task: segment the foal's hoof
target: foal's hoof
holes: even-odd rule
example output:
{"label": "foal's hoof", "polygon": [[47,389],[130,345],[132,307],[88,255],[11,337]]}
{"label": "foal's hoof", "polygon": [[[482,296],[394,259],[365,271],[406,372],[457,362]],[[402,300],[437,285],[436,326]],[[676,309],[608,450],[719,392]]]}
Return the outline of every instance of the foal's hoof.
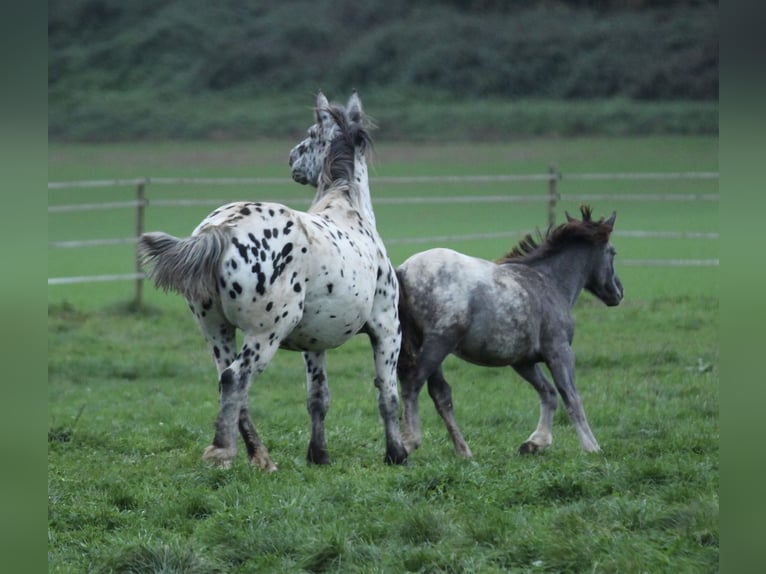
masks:
{"label": "foal's hoof", "polygon": [[520,446],[518,452],[522,455],[534,454],[539,453],[543,451],[543,447],[534,443],[530,441],[527,441]]}
{"label": "foal's hoof", "polygon": [[226,469],[230,468],[232,460],[237,452],[233,449],[229,448],[222,448],[211,445],[206,448],[203,454],[203,459],[210,461],[215,466],[219,468]]}
{"label": "foal's hoof", "polygon": [[420,446],[420,441],[408,440],[406,438],[403,442],[405,449],[407,453],[411,453],[418,449]]}
{"label": "foal's hoof", "polygon": [[384,460],[386,464],[394,464],[401,465],[406,464],[408,455],[407,449],[401,444],[394,446],[388,446]]}

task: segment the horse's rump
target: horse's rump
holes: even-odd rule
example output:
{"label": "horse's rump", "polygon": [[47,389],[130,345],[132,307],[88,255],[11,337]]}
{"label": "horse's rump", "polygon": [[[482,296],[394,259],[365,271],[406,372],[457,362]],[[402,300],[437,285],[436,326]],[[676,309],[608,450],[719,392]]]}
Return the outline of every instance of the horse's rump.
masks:
{"label": "horse's rump", "polygon": [[417,359],[417,354],[422,342],[422,332],[414,320],[409,300],[409,295],[404,274],[397,269],[396,273],[399,285],[398,313],[402,334],[402,338],[399,357],[397,365],[397,371],[400,377],[415,367]]}

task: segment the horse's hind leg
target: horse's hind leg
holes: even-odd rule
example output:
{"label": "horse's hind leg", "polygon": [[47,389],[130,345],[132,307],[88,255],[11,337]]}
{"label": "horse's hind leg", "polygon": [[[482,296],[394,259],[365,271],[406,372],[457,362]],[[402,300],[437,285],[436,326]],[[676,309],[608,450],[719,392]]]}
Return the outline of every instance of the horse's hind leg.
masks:
{"label": "horse's hind leg", "polygon": [[321,464],[329,464],[329,457],[326,444],[324,419],[329,408],[330,400],[329,388],[327,382],[325,352],[304,352],[303,356],[307,375],[307,407],[311,420],[311,437],[308,449],[307,459],[310,463]]}
{"label": "horse's hind leg", "polygon": [[239,431],[245,443],[248,454],[248,459],[251,463],[264,470],[271,472],[277,470],[276,466],[270,459],[267,449],[261,440],[250,417],[248,407],[246,404],[240,408],[238,423]]}
{"label": "horse's hind leg", "polygon": [[440,365],[435,372],[428,379],[428,391],[433,401],[437,411],[443,420],[452,439],[456,455],[468,458],[472,458],[472,453],[461,433],[454,417],[451,388],[443,376],[443,372]]}
{"label": "horse's hind leg", "polygon": [[454,347],[454,338],[450,336],[443,336],[425,335],[420,348],[411,364],[405,365],[399,369],[404,407],[403,420],[403,434],[405,445],[410,453],[421,445],[422,438],[419,414],[419,395],[426,380],[431,377]]}
{"label": "horse's hind leg", "polygon": [[218,301],[208,300],[203,302],[187,301],[189,307],[207,343],[215,363],[219,379],[224,370],[233,362],[236,356],[236,328],[225,318]]}
{"label": "horse's hind leg", "polygon": [[401,373],[400,380],[402,392],[403,410],[403,425],[402,434],[404,444],[408,452],[412,452],[420,446],[422,439],[419,414],[419,395],[425,380],[425,378],[413,376],[409,373]]}
{"label": "horse's hind leg", "polygon": [[514,370],[535,388],[540,398],[540,415],[536,430],[530,436],[519,448],[519,454],[529,454],[541,451],[552,443],[552,423],[557,404],[556,390],[546,378],[538,365],[534,364],[514,365]]}
{"label": "horse's hind leg", "polygon": [[[397,365],[401,342],[401,336],[398,319],[396,313],[396,302],[389,299],[384,301],[383,313],[373,314],[365,329],[370,338],[373,351],[376,377],[374,382],[378,392],[378,401],[379,411],[384,424],[386,444],[386,452],[384,461],[389,464],[404,464],[407,459],[408,452],[403,443],[399,426],[399,399],[397,381]],[[394,275],[392,270],[389,275]]]}
{"label": "horse's hind leg", "polygon": [[[236,328],[225,318],[218,301],[208,300],[201,302],[188,301],[188,305],[194,316],[207,343],[214,360],[218,374],[219,386],[219,396],[221,392],[221,378],[223,373],[232,363],[236,357]],[[261,467],[266,467],[260,462],[263,447],[250,416],[247,403],[240,409],[238,427],[246,446],[249,458],[254,463]]]}
{"label": "horse's hind leg", "polygon": [[268,452],[258,436],[248,414],[248,390],[253,378],[262,373],[278,349],[278,343],[263,336],[246,336],[241,350],[236,359],[222,373],[220,379],[220,407],[215,427],[216,431],[212,445],[205,450],[204,457],[223,467],[228,467],[236,453],[237,429],[242,433],[247,445],[251,462],[268,471],[277,469],[268,456]]}

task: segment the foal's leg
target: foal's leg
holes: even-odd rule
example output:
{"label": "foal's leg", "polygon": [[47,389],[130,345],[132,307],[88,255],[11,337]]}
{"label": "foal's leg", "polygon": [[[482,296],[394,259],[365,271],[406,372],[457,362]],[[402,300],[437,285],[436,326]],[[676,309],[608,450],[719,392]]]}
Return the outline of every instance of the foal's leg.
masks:
{"label": "foal's leg", "polygon": [[556,390],[547,379],[537,364],[515,365],[514,370],[537,390],[540,398],[540,415],[536,430],[530,436],[519,448],[519,454],[528,454],[538,452],[549,446],[552,442],[552,428],[553,418],[557,405]]}
{"label": "foal's leg", "polygon": [[238,429],[243,433],[248,449],[250,461],[266,471],[272,471],[277,469],[270,459],[266,448],[260,440],[249,418],[247,407],[248,397],[248,390],[253,378],[262,373],[280,346],[263,335],[246,335],[242,349],[230,366],[223,371],[220,378],[220,407],[215,427],[216,431],[212,445],[205,450],[204,457],[223,467],[228,467],[236,453],[236,434]]}
{"label": "foal's leg", "polygon": [[574,425],[583,449],[587,452],[599,452],[600,448],[589,426],[580,397],[575,386],[575,366],[574,353],[569,345],[561,345],[546,361],[554,379],[555,384],[561,396],[570,419]]}
{"label": "foal's leg", "polygon": [[425,381],[431,377],[455,346],[455,339],[451,336],[439,336],[425,333],[423,340],[412,367],[403,372],[401,378],[404,407],[403,422],[403,436],[408,452],[411,452],[419,447],[422,441],[418,404],[419,394]]}
{"label": "foal's leg", "polygon": [[450,386],[444,378],[441,364],[428,379],[428,391],[433,401],[437,411],[443,420],[452,439],[455,451],[458,456],[468,458],[472,458],[472,453],[461,433],[454,417],[452,398]]}
{"label": "foal's leg", "polygon": [[325,429],[324,420],[330,404],[330,396],[326,373],[326,361],[325,352],[304,352],[303,356],[305,364],[307,377],[307,407],[311,420],[311,437],[308,449],[307,460],[311,463],[326,464],[330,462],[325,439]]}

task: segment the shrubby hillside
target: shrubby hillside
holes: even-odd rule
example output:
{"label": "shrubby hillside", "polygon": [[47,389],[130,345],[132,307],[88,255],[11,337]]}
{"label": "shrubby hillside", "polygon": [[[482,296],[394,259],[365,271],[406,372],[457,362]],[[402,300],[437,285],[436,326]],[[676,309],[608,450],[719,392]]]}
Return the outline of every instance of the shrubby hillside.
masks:
{"label": "shrubby hillside", "polygon": [[[50,0],[49,5],[49,130],[51,137],[98,137],[97,131],[110,128],[116,137],[163,135],[184,135],[184,115],[191,131],[201,102],[232,102],[232,114],[240,101],[271,99],[276,102],[303,102],[318,89],[345,94],[354,86],[366,94],[391,94],[403,101],[455,102],[484,100],[506,102],[531,101],[718,102],[718,2],[645,0],[547,2],[486,0],[325,0],[261,0],[257,2],[190,0]],[[221,117],[230,130],[237,121]]]}

